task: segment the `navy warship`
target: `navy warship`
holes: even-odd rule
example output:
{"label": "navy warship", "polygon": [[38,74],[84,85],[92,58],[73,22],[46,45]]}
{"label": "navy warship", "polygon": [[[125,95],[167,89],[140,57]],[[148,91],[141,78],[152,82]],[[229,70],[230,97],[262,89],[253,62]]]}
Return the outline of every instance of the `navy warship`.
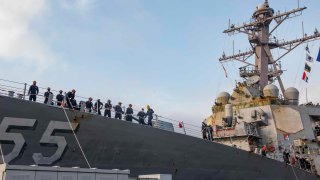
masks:
{"label": "navy warship", "polygon": [[[231,61],[237,61],[246,65],[239,68],[239,76],[244,80],[237,83],[231,94],[227,92],[222,92],[217,95],[216,100],[212,108],[212,115],[205,119],[204,123],[214,128],[213,140],[219,143],[241,149],[246,151],[260,154],[264,150],[264,155],[268,157],[303,169],[318,175],[320,174],[320,127],[320,106],[309,102],[305,104],[299,104],[300,94],[298,89],[294,87],[287,87],[286,89],[281,77],[285,71],[281,69],[280,60],[300,45],[320,39],[320,34],[317,29],[310,35],[303,33],[303,37],[289,41],[279,40],[272,34],[285,20],[299,16],[306,7],[299,7],[290,11],[282,13],[274,11],[269,5],[268,1],[258,6],[253,14],[251,21],[240,26],[230,24],[228,29],[223,32],[228,34],[243,33],[248,36],[249,43],[252,48],[250,51],[228,56],[224,53],[218,61],[222,64]],[[308,46],[306,46],[306,58],[305,71],[301,80],[308,81],[306,73],[310,73],[314,59],[310,53]],[[275,59],[271,51],[278,48],[284,49],[284,53]],[[272,28],[270,25],[273,21],[276,23]],[[320,51],[317,60],[320,61]],[[253,58],[254,62],[250,61],[251,55]],[[276,86],[276,81],[279,86]]]}
{"label": "navy warship", "polygon": [[[123,170],[130,170],[112,178],[97,178],[97,176],[82,178],[76,176],[65,178],[57,178],[61,176],[49,176],[34,179],[136,179],[139,175],[148,174],[170,174],[174,180],[247,179],[297,179],[302,180],[319,179],[316,174],[284,163],[277,158],[266,157],[247,151],[246,147],[269,142],[275,147],[274,155],[278,156],[281,151],[277,149],[281,140],[280,133],[285,132],[289,133],[290,142],[301,139],[301,143],[306,143],[305,139],[316,142],[310,142],[309,147],[318,147],[318,142],[312,130],[314,122],[320,113],[320,107],[304,107],[298,106],[297,93],[294,89],[284,90],[285,99],[278,98],[279,94],[276,86],[267,83],[274,78],[279,78],[282,73],[280,69],[271,73],[267,71],[270,64],[275,64],[270,53],[271,43],[267,40],[270,32],[268,30],[269,24],[273,19],[280,23],[283,18],[288,17],[292,13],[301,11],[306,8],[301,8],[282,14],[274,14],[267,1],[256,9],[253,22],[247,26],[241,27],[230,26],[226,32],[233,31],[255,31],[252,37],[253,49],[248,54],[257,54],[257,69],[250,72],[243,70],[244,77],[248,77],[247,83],[239,83],[231,96],[224,92],[219,95],[213,108],[213,115],[206,119],[207,125],[215,126],[214,142],[191,136],[160,128],[144,126],[79,110],[75,110],[53,105],[49,100],[47,104],[25,100],[26,88],[22,88],[15,96],[10,86],[1,86],[0,105],[0,145],[1,154],[0,163],[7,166],[7,175],[10,170],[16,172],[22,165],[28,171],[36,171],[42,168],[52,168],[56,169],[61,167],[68,168],[76,167],[82,169],[94,170],[96,173],[100,168],[102,173],[104,169]],[[301,42],[320,38],[320,33],[290,42],[296,46]],[[0,173],[0,179],[28,179],[26,175],[17,177],[7,176],[5,170]],[[272,43],[272,47],[288,45],[290,41],[283,44]],[[316,160],[318,152],[307,154]],[[224,55],[220,61],[228,60],[228,57]],[[60,171],[68,172],[72,170],[65,169]],[[290,121],[285,117],[290,115]]]}

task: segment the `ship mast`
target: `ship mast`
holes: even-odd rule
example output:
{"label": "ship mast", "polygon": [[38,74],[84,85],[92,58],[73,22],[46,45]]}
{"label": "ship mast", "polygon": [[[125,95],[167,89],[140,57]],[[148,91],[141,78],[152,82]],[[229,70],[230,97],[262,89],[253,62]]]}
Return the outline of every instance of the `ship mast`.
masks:
{"label": "ship mast", "polygon": [[[262,91],[265,86],[276,78],[278,80],[282,93],[284,93],[284,86],[280,77],[283,72],[279,66],[277,62],[289,53],[294,49],[303,43],[319,39],[320,37],[320,33],[316,31],[313,35],[309,35],[305,34],[302,38],[300,38],[290,41],[279,42],[275,37],[271,38],[273,33],[285,20],[301,15],[302,11],[306,9],[306,7],[299,7],[290,11],[282,13],[274,13],[273,9],[269,7],[269,4],[267,0],[263,4],[258,6],[253,14],[252,18],[250,23],[245,23],[241,26],[237,26],[231,25],[228,29],[222,32],[230,34],[241,33],[247,34],[249,38],[249,42],[251,46],[251,50],[247,52],[237,54],[230,56],[226,56],[224,53],[219,60],[221,63],[234,60],[239,61],[253,67],[253,69],[249,70],[246,68],[240,68],[240,76],[246,79],[255,76],[259,76],[259,90]],[[280,48],[285,50],[286,52],[277,59],[273,59],[271,50],[276,48]],[[247,60],[253,55],[255,55],[255,62],[251,63]],[[271,21],[275,21],[276,25],[271,30],[270,27]],[[269,65],[272,70],[271,72],[269,69]]]}

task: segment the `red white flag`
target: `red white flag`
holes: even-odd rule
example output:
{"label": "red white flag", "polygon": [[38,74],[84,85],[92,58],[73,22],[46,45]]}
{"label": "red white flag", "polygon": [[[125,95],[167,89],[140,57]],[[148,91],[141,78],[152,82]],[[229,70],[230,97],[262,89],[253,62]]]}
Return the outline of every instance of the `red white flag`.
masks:
{"label": "red white flag", "polygon": [[183,128],[183,122],[179,122],[179,128]]}
{"label": "red white flag", "polygon": [[308,77],[306,73],[307,72],[304,72],[302,77],[302,81],[303,80],[308,83]]}

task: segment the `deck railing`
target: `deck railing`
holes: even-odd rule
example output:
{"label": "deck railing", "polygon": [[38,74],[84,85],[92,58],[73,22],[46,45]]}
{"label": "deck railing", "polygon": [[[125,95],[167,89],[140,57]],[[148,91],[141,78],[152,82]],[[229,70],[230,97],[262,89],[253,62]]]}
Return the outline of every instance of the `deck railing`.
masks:
{"label": "deck railing", "polygon": [[[202,136],[201,127],[190,123],[188,123],[163,116],[161,114],[155,113],[154,115],[153,122],[154,126],[153,127],[178,133],[196,137],[201,138]],[[28,91],[31,84],[2,79],[0,79],[0,96],[8,96],[19,99],[24,100],[29,100]],[[39,90],[35,103],[44,103],[45,98],[44,93],[48,90],[44,87],[38,86]],[[89,99],[86,97],[76,95],[75,98],[78,104],[82,101],[85,102]],[[59,91],[51,89],[51,91],[54,95],[53,100],[53,106],[57,106],[57,102],[55,97]],[[112,108],[111,114],[112,119],[115,115],[115,112]],[[139,110],[134,109],[134,116],[135,118]],[[104,105],[101,111],[102,117],[104,114]],[[126,108],[127,107],[122,106],[124,113]],[[122,115],[122,120],[124,120],[126,116]],[[95,99],[99,99],[93,97],[94,101],[92,102],[95,103]],[[97,112],[93,111],[92,114],[97,114]],[[133,123],[138,123],[137,121],[133,120]],[[106,102],[100,101],[104,104]]]}

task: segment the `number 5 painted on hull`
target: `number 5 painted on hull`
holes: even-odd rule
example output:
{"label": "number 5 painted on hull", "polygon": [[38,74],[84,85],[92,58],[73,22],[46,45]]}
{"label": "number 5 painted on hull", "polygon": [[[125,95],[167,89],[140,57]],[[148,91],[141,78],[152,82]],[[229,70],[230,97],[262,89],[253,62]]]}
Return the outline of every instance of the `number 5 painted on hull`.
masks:
{"label": "number 5 painted on hull", "polygon": [[19,156],[25,144],[25,140],[22,134],[20,133],[11,133],[7,132],[9,128],[22,129],[24,129],[33,128],[37,120],[33,119],[17,118],[5,117],[1,123],[0,126],[0,142],[11,143],[15,143],[14,147],[11,152],[4,156],[4,159],[6,163],[8,163]]}
{"label": "number 5 painted on hull", "polygon": [[40,144],[43,145],[50,145],[54,144],[58,147],[56,151],[53,155],[49,157],[45,157],[40,153],[34,153],[33,156],[32,156],[36,164],[50,165],[61,158],[63,153],[64,152],[67,145],[67,143],[64,137],[58,136],[53,136],[55,132],[55,131],[74,131],[78,127],[78,123],[71,123],[72,129],[72,130],[70,128],[70,126],[68,122],[54,121],[50,121],[50,122],[46,130],[42,136],[40,140]]}

